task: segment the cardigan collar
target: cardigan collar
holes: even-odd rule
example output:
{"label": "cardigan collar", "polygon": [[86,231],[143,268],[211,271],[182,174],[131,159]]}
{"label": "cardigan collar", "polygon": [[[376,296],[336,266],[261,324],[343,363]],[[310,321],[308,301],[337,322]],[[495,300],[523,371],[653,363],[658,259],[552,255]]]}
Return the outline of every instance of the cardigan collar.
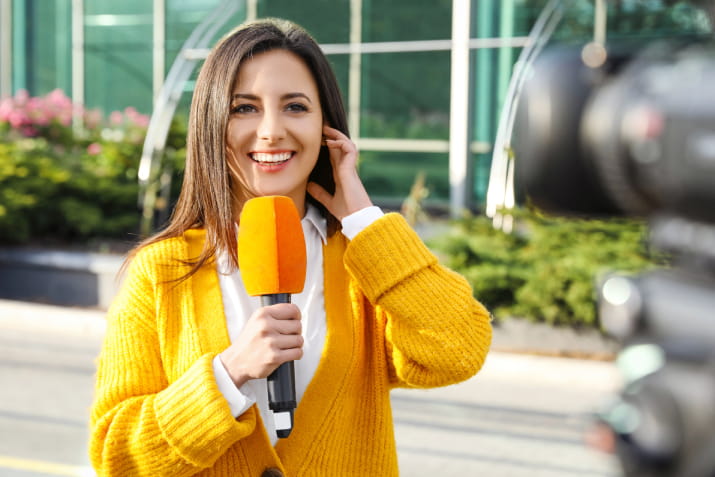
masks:
{"label": "cardigan collar", "polygon": [[[321,429],[331,418],[331,414],[339,411],[333,403],[337,400],[356,358],[355,341],[357,323],[353,317],[349,276],[344,267],[343,258],[348,241],[341,233],[334,233],[323,247],[325,304],[327,325],[327,333],[321,360],[313,378],[309,384],[295,413],[295,426],[289,438],[279,440],[274,449],[283,462],[290,461],[298,462],[304,459],[307,449],[291,444],[292,441],[303,442],[312,442]],[[194,306],[193,315],[195,329],[198,333],[202,353],[218,353],[230,346],[230,342],[219,284],[217,267],[212,263],[204,266],[190,279]],[[206,233],[202,230],[194,229],[186,232],[184,236],[188,245],[188,257],[198,257],[203,247]],[[267,434],[263,432],[267,446],[271,447]],[[259,414],[254,406],[249,412],[255,412],[260,422]]]}

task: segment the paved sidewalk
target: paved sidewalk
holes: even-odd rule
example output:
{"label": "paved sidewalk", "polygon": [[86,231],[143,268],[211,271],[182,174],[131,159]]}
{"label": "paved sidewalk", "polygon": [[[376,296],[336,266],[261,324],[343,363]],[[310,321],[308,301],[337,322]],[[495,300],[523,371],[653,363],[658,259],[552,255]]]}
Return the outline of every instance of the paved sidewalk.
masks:
{"label": "paved sidewalk", "polygon": [[0,329],[10,329],[18,331],[33,332],[33,331],[66,334],[79,337],[102,337],[106,327],[104,317],[107,311],[98,309],[76,308],[0,299]]}
{"label": "paved sidewalk", "polygon": [[[618,351],[618,343],[593,330],[579,331],[566,328],[556,328],[540,323],[533,323],[523,320],[512,319],[504,321],[495,322],[492,349],[498,351],[527,354],[606,360],[612,359]],[[76,334],[92,334],[103,333],[105,310],[74,307],[66,307],[0,299],[0,326],[6,323],[29,330],[36,329],[45,329]]]}
{"label": "paved sidewalk", "polygon": [[[621,384],[613,362],[548,356],[542,348],[531,354],[491,351],[483,369],[476,377],[458,385],[429,390],[395,390],[392,395],[394,421],[401,475],[408,477],[459,476],[512,477],[569,477],[574,476],[615,477],[620,475],[615,459],[587,448],[584,439],[592,414]],[[105,328],[103,311],[0,300],[0,377],[16,385],[0,392],[0,428],[10,425],[14,436],[0,437],[0,475],[11,477],[45,477],[57,475],[92,475],[86,459],[86,414],[92,395],[94,357],[99,348]],[[52,388],[54,393],[42,397],[30,389],[37,382],[44,383],[39,389]],[[523,329],[520,340],[532,336],[543,343],[534,329]],[[552,335],[552,344],[559,342],[558,335]],[[34,436],[31,443],[21,436]],[[495,344],[501,332],[496,328]]]}

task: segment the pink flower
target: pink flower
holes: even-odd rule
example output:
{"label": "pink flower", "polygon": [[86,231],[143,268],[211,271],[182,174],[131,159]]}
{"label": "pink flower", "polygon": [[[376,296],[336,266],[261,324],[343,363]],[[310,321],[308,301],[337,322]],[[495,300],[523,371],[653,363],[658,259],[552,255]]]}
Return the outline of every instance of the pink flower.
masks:
{"label": "pink flower", "polygon": [[70,112],[63,112],[58,115],[56,119],[64,126],[67,127],[71,125],[72,123],[72,113]]}
{"label": "pink flower", "polygon": [[59,109],[70,108],[72,107],[72,103],[71,99],[67,97],[61,89],[57,88],[48,94],[46,98],[49,104]]}
{"label": "pink flower", "polygon": [[149,124],[151,118],[147,115],[139,114],[137,114],[137,116],[133,119],[136,125],[142,128],[147,128]]}
{"label": "pink flower", "polygon": [[38,130],[33,127],[29,125],[25,125],[27,126],[24,126],[20,129],[22,134],[26,137],[34,137],[38,135]]}
{"label": "pink flower", "polygon": [[94,156],[98,155],[102,152],[102,148],[100,144],[99,144],[95,142],[90,144],[87,148],[87,153]]}
{"label": "pink flower", "polygon": [[25,108],[31,111],[44,109],[44,103],[42,99],[37,97],[32,97],[28,99],[26,103]]}
{"label": "pink flower", "polygon": [[24,125],[29,124],[29,119],[25,113],[21,110],[16,109],[10,112],[8,116],[8,121],[13,128],[18,129]]}
{"label": "pink flower", "polygon": [[24,89],[21,89],[16,92],[15,97],[15,102],[16,100],[18,106],[22,106],[23,105],[27,102],[30,97],[28,91]]}
{"label": "pink flower", "polygon": [[132,124],[137,126],[141,128],[145,128],[148,127],[149,121],[149,116],[139,113],[135,108],[130,106],[130,107],[125,108],[124,112],[126,116]]}
{"label": "pink flower", "polygon": [[44,112],[39,112],[33,115],[33,119],[34,123],[41,126],[45,126],[49,124],[51,117],[47,114]]}
{"label": "pink flower", "polygon": [[12,98],[4,98],[0,103],[0,121],[8,121],[9,116],[13,112],[14,108],[14,103]]}
{"label": "pink flower", "polygon": [[124,118],[121,112],[117,111],[115,111],[110,114],[109,118],[110,124],[114,126],[118,126],[120,125],[124,122]]}
{"label": "pink flower", "polygon": [[85,110],[84,118],[85,124],[87,128],[92,129],[96,128],[100,123],[102,119],[101,111],[94,109],[96,110]]}

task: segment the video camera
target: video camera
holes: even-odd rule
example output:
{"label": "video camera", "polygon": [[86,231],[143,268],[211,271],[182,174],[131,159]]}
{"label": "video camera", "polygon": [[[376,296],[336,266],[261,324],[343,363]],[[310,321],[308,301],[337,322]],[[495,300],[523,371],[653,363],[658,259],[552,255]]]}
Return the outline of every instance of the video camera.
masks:
{"label": "video camera", "polygon": [[672,266],[633,277],[611,275],[600,284],[599,317],[604,328],[624,343],[617,360],[627,382],[623,391],[599,416],[615,441],[616,450],[626,476],[715,477],[715,44],[696,36],[682,39],[625,42],[607,46],[596,44],[556,45],[545,48],[531,64],[517,100],[512,138],[516,193],[547,212],[583,216],[627,215],[648,218],[651,246],[672,256]]}

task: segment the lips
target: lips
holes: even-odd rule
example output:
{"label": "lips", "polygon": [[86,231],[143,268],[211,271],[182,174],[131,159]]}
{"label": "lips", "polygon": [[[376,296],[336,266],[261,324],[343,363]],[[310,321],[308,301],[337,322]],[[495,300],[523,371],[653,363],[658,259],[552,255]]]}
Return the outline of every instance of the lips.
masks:
{"label": "lips", "polygon": [[254,152],[249,154],[249,157],[254,161],[261,164],[271,165],[280,164],[288,161],[293,156],[293,152],[287,151],[283,151],[279,152]]}

